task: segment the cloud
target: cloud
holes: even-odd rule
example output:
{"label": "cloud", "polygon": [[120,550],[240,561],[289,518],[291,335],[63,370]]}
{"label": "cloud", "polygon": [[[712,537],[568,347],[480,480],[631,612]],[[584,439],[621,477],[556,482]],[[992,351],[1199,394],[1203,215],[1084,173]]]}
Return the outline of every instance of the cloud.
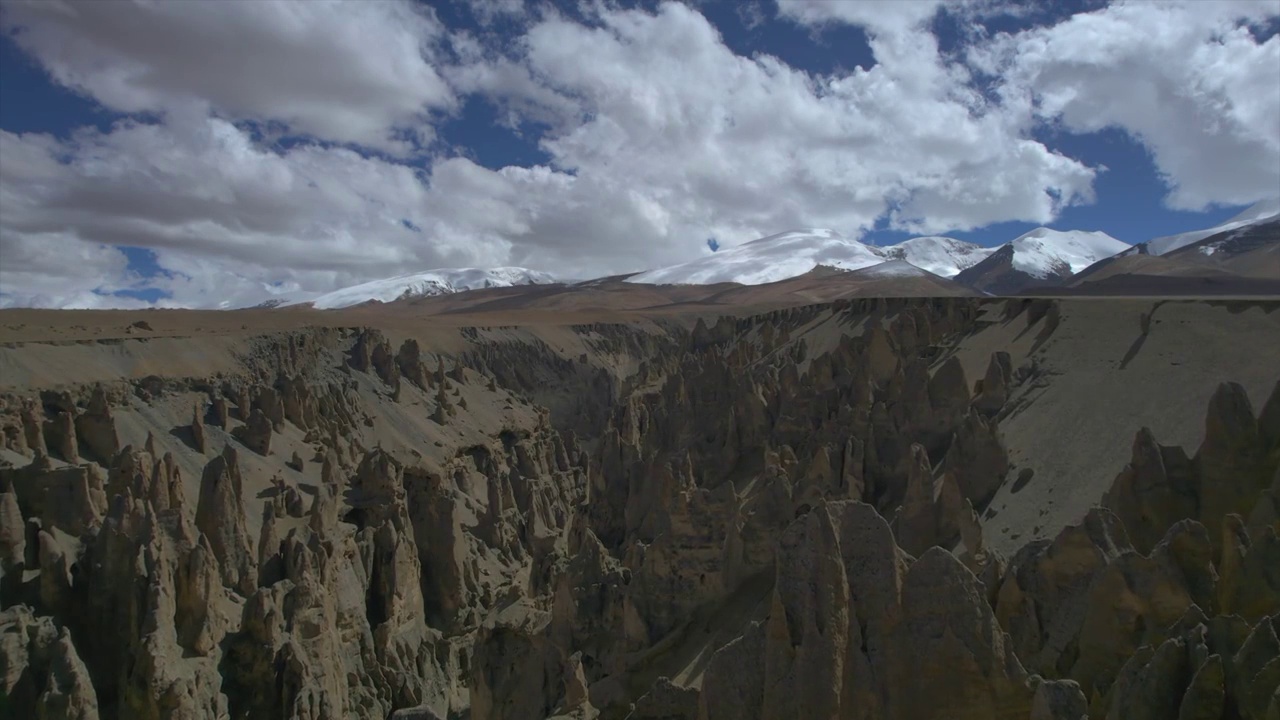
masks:
{"label": "cloud", "polygon": [[1240,205],[1275,195],[1280,183],[1280,35],[1260,43],[1249,24],[1280,17],[1280,2],[1198,0],[1180,3],[1128,2],[1074,16],[1056,25],[998,37],[993,44],[970,51],[976,66],[1003,78],[1000,91],[1007,107],[1021,107],[1041,120],[1058,122],[1070,132],[1087,133],[1114,126],[1125,130],[1151,150],[1157,168],[1169,186],[1168,205],[1176,209],[1199,210],[1215,204]]}
{"label": "cloud", "polygon": [[241,2],[156,2],[152,0],[102,0],[88,3],[59,0],[8,0],[1,16],[4,30],[41,63],[55,81],[121,113],[168,112],[194,104],[231,119],[282,123],[295,133],[402,153],[431,138],[429,113],[452,108],[457,100],[434,66],[432,47],[440,41],[444,29],[431,13],[406,0],[355,2],[260,0]]}
{"label": "cloud", "polygon": [[1093,171],[1026,138],[1024,130],[966,86],[967,70],[941,61],[935,38],[925,29],[902,25],[871,41],[879,65],[842,76],[814,77],[767,55],[749,59],[732,53],[704,17],[680,4],[664,4],[654,15],[636,11],[602,12],[599,27],[588,28],[562,19],[535,25],[525,38],[526,62],[532,75],[578,107],[561,126],[570,129],[545,135],[541,145],[559,166],[601,185],[617,184],[617,178],[660,205],[676,225],[722,226],[721,236],[742,238],[747,229],[764,233],[798,225],[829,225],[851,233],[869,227],[896,202],[903,207],[893,218],[901,227],[929,231],[970,228],[998,219],[1050,220],[1063,203],[1088,199]]}
{"label": "cloud", "polygon": [[131,297],[126,293],[144,288],[147,281],[130,268],[128,258],[121,249],[103,244],[86,243],[69,234],[55,231],[37,234],[15,235],[0,228],[0,308],[19,307],[49,307],[75,309],[132,308],[152,307],[156,304]]}
{"label": "cloud", "polygon": [[[253,298],[280,286],[322,290],[419,268],[512,264],[582,276],[622,272],[689,260],[709,251],[700,241],[711,234],[727,246],[790,227],[820,225],[856,234],[890,212],[896,226],[932,232],[1015,218],[1048,222],[1064,203],[1088,199],[1093,171],[1026,138],[1023,131],[965,86],[965,69],[942,64],[932,34],[914,27],[872,40],[878,67],[838,77],[814,77],[768,56],[746,58],[732,53],[706,18],[681,4],[664,4],[655,13],[599,9],[591,27],[551,14],[536,24],[503,56],[461,41],[460,64],[444,73],[460,85],[506,107],[517,118],[535,118],[551,126],[540,142],[552,165],[488,170],[460,157],[437,159],[428,170],[312,142],[285,149],[264,146],[234,122],[193,112],[171,112],[158,122],[122,122],[107,132],[86,129],[63,143],[46,136],[0,134],[7,162],[0,169],[5,237],[52,238],[46,242],[129,245],[151,248],[172,276],[154,280],[176,303],[207,306]],[[374,107],[371,116],[385,125],[386,114]],[[108,68],[103,77],[128,75]],[[138,80],[125,88],[152,87]]]}
{"label": "cloud", "polygon": [[489,26],[499,19],[510,20],[518,20],[523,18],[529,13],[529,9],[523,0],[465,0],[463,3],[479,24],[485,27]]}
{"label": "cloud", "polygon": [[[458,259],[491,261],[470,244],[426,243],[402,221],[425,227],[426,186],[411,167],[360,155],[354,151],[311,144],[280,152],[255,145],[247,132],[224,120],[208,118],[163,124],[120,123],[109,131],[83,130],[64,143],[45,135],[0,133],[0,246],[6,271],[44,277],[34,247],[47,254],[82,252],[81,246],[124,245],[155,249],[160,266],[195,276],[207,273],[232,283],[231,276],[266,282],[303,278],[314,282],[357,281],[370,275],[391,274],[408,264],[441,265]],[[205,297],[181,297],[194,304],[218,304],[217,291]],[[199,258],[204,265],[174,266],[181,258]],[[3,291],[24,286],[9,278]],[[155,285],[167,289],[165,279]]]}
{"label": "cloud", "polygon": [[778,0],[779,14],[805,24],[817,25],[834,22],[846,23],[865,27],[873,31],[899,32],[919,27],[934,17],[944,4],[943,0],[912,0],[904,2],[835,2],[828,0]]}

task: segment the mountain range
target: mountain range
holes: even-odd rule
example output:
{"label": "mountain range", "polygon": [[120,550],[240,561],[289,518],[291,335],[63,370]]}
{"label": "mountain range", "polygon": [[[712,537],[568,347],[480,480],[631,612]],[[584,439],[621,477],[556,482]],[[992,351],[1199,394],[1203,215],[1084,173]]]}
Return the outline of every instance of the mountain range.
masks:
{"label": "mountain range", "polygon": [[[1168,288],[1201,285],[1199,290],[1216,294],[1239,292],[1274,292],[1273,281],[1280,288],[1280,199],[1262,201],[1220,225],[1131,245],[1102,232],[1037,228],[1001,245],[988,248],[946,236],[917,237],[889,246],[872,246],[823,228],[795,229],[734,246],[688,262],[612,278],[629,284],[670,286],[731,284],[737,286],[758,286],[787,282],[818,271],[845,271],[849,281],[869,282],[873,277],[883,292],[894,292],[885,282],[894,278],[925,284],[942,294],[966,292],[1000,295],[1051,291],[1073,294],[1106,291],[1128,294],[1125,285]],[[516,267],[439,269],[368,282],[326,293],[288,293],[278,295],[259,307],[309,306],[318,309],[338,309],[374,301],[385,302],[444,295],[478,289],[560,284],[583,288],[602,281],[569,282],[547,273]]]}

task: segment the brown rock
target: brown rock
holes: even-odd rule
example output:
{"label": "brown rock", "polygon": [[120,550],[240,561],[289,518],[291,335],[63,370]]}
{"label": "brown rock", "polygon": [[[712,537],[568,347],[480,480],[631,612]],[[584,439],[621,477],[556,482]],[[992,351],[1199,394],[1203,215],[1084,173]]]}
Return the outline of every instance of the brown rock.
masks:
{"label": "brown rock", "polygon": [[1072,680],[1041,680],[1036,688],[1032,703],[1030,720],[1088,720],[1088,704],[1079,684]]}
{"label": "brown rock", "polygon": [[77,653],[67,628],[58,628],[50,617],[36,617],[26,605],[15,605],[0,613],[0,696],[6,700],[4,708],[16,713],[13,717],[62,718],[69,720],[95,720],[99,719],[98,700],[87,668]]}
{"label": "brown rock", "polygon": [[48,442],[50,451],[55,456],[69,463],[76,464],[80,462],[75,426],[72,415],[66,411],[60,411],[54,420],[43,423],[43,429],[44,435]]}
{"label": "brown rock", "polygon": [[1106,720],[1161,720],[1178,717],[1180,703],[1191,672],[1188,663],[1186,643],[1182,638],[1170,638],[1153,651],[1149,646],[1144,646],[1123,666],[1111,692],[1112,698]]}
{"label": "brown rock", "polygon": [[196,513],[196,527],[208,537],[210,545],[219,564],[224,585],[246,596],[252,593],[257,584],[256,567],[253,551],[253,543],[248,533],[244,512],[242,482],[235,450],[228,445],[221,454],[207,464],[202,475],[200,495]]}
{"label": "brown rock", "polygon": [[1230,691],[1245,718],[1262,717],[1270,701],[1270,697],[1280,683],[1280,663],[1275,662],[1280,655],[1280,641],[1277,637],[1275,622],[1269,618],[1258,622],[1233,657],[1227,668],[1227,675]]}
{"label": "brown rock", "polygon": [[1246,392],[1238,383],[1222,383],[1211,399],[1205,423],[1205,437],[1194,460],[1198,473],[1199,485],[1196,491],[1200,501],[1200,520],[1208,527],[1212,537],[1218,539],[1223,517],[1230,513],[1248,514],[1258,496],[1271,482],[1271,474],[1265,464],[1257,424]]}
{"label": "brown rock", "polygon": [[26,440],[25,434],[20,422],[17,424],[7,423],[0,427],[0,443],[6,449],[19,455],[27,455],[29,451]]}
{"label": "brown rock", "polygon": [[970,501],[975,508],[983,508],[1003,483],[1009,469],[1007,452],[996,428],[976,411],[970,411],[959,424],[942,464],[943,471],[954,475],[964,498]]}
{"label": "brown rock", "polygon": [[979,412],[988,417],[996,416],[1004,406],[1008,399],[1009,390],[1012,379],[1012,367],[1009,353],[1002,351],[992,353],[985,375],[981,380],[981,388],[973,400],[973,405]]}
{"label": "brown rock", "polygon": [[895,536],[900,546],[913,556],[918,556],[937,543],[937,514],[934,502],[934,484],[927,454],[921,445],[912,445],[906,493],[895,522]]}
{"label": "brown rock", "polygon": [[[1025,683],[1027,675],[1014,655],[983,596],[977,579],[951,553],[934,546],[913,563],[904,580],[900,621],[891,632],[887,676],[891,693],[887,717],[905,720],[960,720],[984,718],[1029,716],[1033,697]],[[939,697],[949,698],[947,703],[937,703]]]}
{"label": "brown rock", "polygon": [[254,409],[250,414],[245,424],[233,430],[232,435],[253,452],[265,456],[270,453],[272,429],[272,423],[260,409]]}
{"label": "brown rock", "polygon": [[197,402],[194,408],[191,429],[195,450],[202,454],[206,453],[207,448],[202,403]]}
{"label": "brown rock", "polygon": [[213,399],[211,404],[212,416],[212,424],[217,427],[226,430],[229,420],[229,412],[227,400],[223,396],[218,396]]}
{"label": "brown rock", "polygon": [[825,506],[819,506],[795,521],[781,536],[777,555],[775,587],[768,621],[765,627],[764,682],[761,716],[769,718],[839,717],[841,710],[844,659],[848,651],[851,607],[848,588],[835,528]]}
{"label": "brown rock", "polygon": [[96,386],[92,394],[85,412],[75,417],[75,435],[94,459],[104,463],[109,463],[121,449],[113,417],[104,390],[101,386]]}
{"label": "brown rock", "polygon": [[958,358],[954,356],[943,363],[928,381],[927,388],[929,407],[929,418],[925,428],[927,433],[926,447],[935,452],[934,458],[938,456],[950,438],[951,430],[966,413],[970,403],[970,388],[962,366]]}
{"label": "brown rock", "polygon": [[11,491],[0,493],[0,568],[6,576],[23,566],[25,550],[24,522],[19,506],[16,494]]}
{"label": "brown rock", "polygon": [[340,482],[337,476],[337,459],[333,451],[329,450],[325,455],[322,467],[321,480],[319,484],[309,512],[309,527],[316,533],[324,535],[338,523],[338,505],[337,494],[340,489]]}
{"label": "brown rock", "polygon": [[762,720],[761,705],[764,683],[765,630],[758,622],[749,623],[743,635],[723,646],[712,655],[704,675],[702,689],[699,699],[699,720]]}
{"label": "brown rock", "polygon": [[48,449],[43,431],[43,424],[36,415],[36,409],[34,403],[24,401],[20,413],[21,422],[26,444],[37,459],[48,455]]}
{"label": "brown rock", "polygon": [[430,382],[430,375],[421,358],[421,351],[417,340],[407,339],[402,344],[396,356],[396,363],[402,376],[411,383],[424,390],[428,389]]}
{"label": "brown rock", "polygon": [[1264,528],[1251,540],[1238,517],[1232,514],[1229,518],[1235,535],[1246,543],[1243,548],[1233,543],[1223,545],[1222,579],[1218,589],[1219,606],[1222,612],[1238,614],[1251,621],[1270,615],[1280,614],[1280,541],[1273,527]]}
{"label": "brown rock", "polygon": [[1205,659],[1194,673],[1179,705],[1177,720],[1218,720],[1223,717],[1226,699],[1225,680],[1225,671],[1221,656],[1214,654]]}
{"label": "brown rock", "polygon": [[1111,488],[1104,496],[1102,504],[1109,508],[1121,518],[1135,547],[1142,553],[1150,552],[1169,526],[1178,519],[1197,517],[1197,503],[1191,464],[1181,448],[1160,446],[1149,429],[1143,427],[1135,436],[1130,464],[1116,478]]}
{"label": "brown rock", "polygon": [[266,502],[263,506],[261,530],[258,543],[258,583],[262,586],[267,587],[284,578],[283,560],[281,556],[281,537],[276,525],[276,515],[274,503]]}

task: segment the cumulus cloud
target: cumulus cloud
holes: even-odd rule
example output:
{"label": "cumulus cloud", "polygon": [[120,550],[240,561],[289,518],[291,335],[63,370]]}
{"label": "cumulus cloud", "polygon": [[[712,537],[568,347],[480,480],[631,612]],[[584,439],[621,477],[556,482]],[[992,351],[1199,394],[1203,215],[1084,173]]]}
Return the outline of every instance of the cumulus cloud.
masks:
{"label": "cumulus cloud", "polygon": [[[18,241],[47,248],[47,253],[78,252],[76,246],[102,243],[153,248],[162,267],[192,276],[185,282],[158,280],[157,287],[201,293],[198,276],[207,275],[221,283],[250,277],[260,285],[292,280],[326,284],[352,283],[417,267],[499,263],[507,254],[504,241],[486,241],[484,224],[472,225],[465,236],[449,227],[450,215],[429,196],[427,179],[407,165],[364,156],[352,150],[309,144],[278,152],[255,144],[246,132],[224,120],[205,118],[189,122],[160,124],[120,123],[107,133],[85,129],[64,143],[44,135],[0,133],[0,230],[6,271],[42,274],[31,253],[18,251]],[[181,300],[201,304],[220,300],[216,286],[203,295],[181,294]]]}
{"label": "cumulus cloud", "polygon": [[43,65],[54,81],[78,91],[121,113],[166,112],[195,102],[229,118],[283,123],[296,133],[399,152],[409,152],[417,141],[430,139],[429,111],[451,108],[457,99],[434,67],[432,48],[440,39],[444,28],[420,5],[403,0],[360,2],[257,0],[250,2],[157,2],[153,0],[101,0],[93,2],[58,0],[7,0],[2,16],[4,30]]}
{"label": "cumulus cloud", "polygon": [[128,269],[128,259],[121,250],[106,245],[85,243],[56,233],[36,235],[13,235],[0,230],[0,245],[3,249],[3,261],[0,265],[0,307],[25,306],[50,307],[96,307],[120,305],[145,304],[132,299],[112,296],[113,291],[130,288],[133,278]]}
{"label": "cumulus cloud", "polygon": [[1021,129],[966,85],[967,70],[941,61],[935,38],[926,30],[900,25],[871,41],[879,65],[843,76],[814,77],[770,57],[744,58],[730,51],[704,17],[681,5],[667,4],[654,15],[635,11],[604,14],[600,29],[563,21],[545,21],[527,34],[528,66],[549,86],[579,103],[582,121],[542,142],[558,164],[603,183],[617,177],[646,193],[676,218],[703,224],[730,218],[737,227],[771,231],[800,224],[831,226],[853,233],[869,227],[893,205],[901,206],[892,219],[901,228],[924,231],[972,228],[999,219],[1050,220],[1063,204],[1088,197],[1093,171],[1022,136]]}
{"label": "cumulus cloud", "polygon": [[1175,209],[1200,210],[1214,204],[1241,205],[1276,195],[1280,185],[1280,35],[1260,43],[1251,24],[1280,17],[1280,1],[1217,2],[1213,0],[1185,2],[1123,2],[1089,13],[1078,14],[1056,25],[998,37],[992,45],[975,48],[971,53],[976,65],[991,74],[1002,76],[1001,93],[1008,108],[1022,107],[1040,118],[1058,122],[1072,132],[1087,133],[1110,127],[1123,128],[1150,150],[1170,190],[1167,201]]}
{"label": "cumulus cloud", "polygon": [[[1032,135],[1039,123],[1058,122],[1076,132],[1122,125],[1151,147],[1178,203],[1247,202],[1276,178],[1275,81],[1276,38],[1260,45],[1226,4],[1213,12],[1169,5],[1124,6],[984,42],[965,58],[943,57],[929,23],[940,11],[972,17],[1003,11],[995,0],[954,3],[923,2],[867,4],[782,2],[786,21],[864,26],[877,63],[869,69],[814,76],[773,57],[735,55],[706,18],[686,5],[666,3],[649,12],[585,3],[586,25],[549,9],[518,17],[520,33],[504,42],[443,28],[433,14],[406,3],[59,3],[5,4],[5,27],[62,84],[134,117],[103,131],[84,129],[67,138],[0,132],[0,303],[50,305],[134,302],[111,293],[146,286],[167,292],[169,304],[212,307],[246,305],[284,291],[322,291],[403,272],[438,267],[519,265],[580,277],[638,270],[709,254],[702,239],[713,236],[725,247],[796,226],[824,226],[855,235],[881,221],[908,231],[937,233],[1015,219],[1048,224],[1067,204],[1091,201],[1095,169],[1049,148]],[[537,122],[548,166],[489,168],[447,153],[412,162],[400,156],[429,141],[434,113],[453,113],[468,96],[496,105],[510,128]],[[1121,98],[1141,98],[1139,82],[1097,70],[1110,64],[1152,81],[1192,118],[1122,107]],[[115,245],[150,248],[164,274],[139,278]],[[1216,169],[1238,161],[1234,178],[1198,179],[1194,167],[1211,159]],[[262,125],[316,140],[279,145],[262,140]],[[974,73],[1005,74],[995,98],[979,90]],[[495,5],[486,24],[516,18]],[[1172,57],[1183,40],[1191,59]]]}

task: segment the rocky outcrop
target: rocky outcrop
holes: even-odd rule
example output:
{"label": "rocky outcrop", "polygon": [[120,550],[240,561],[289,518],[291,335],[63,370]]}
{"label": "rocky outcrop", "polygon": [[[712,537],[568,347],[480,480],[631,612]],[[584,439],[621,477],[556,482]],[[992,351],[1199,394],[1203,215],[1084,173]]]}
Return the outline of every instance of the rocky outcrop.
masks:
{"label": "rocky outcrop", "polygon": [[[934,546],[910,567],[903,584],[900,618],[890,632],[886,675],[893,692],[887,717],[920,719],[1016,717],[1029,715],[1032,698],[1026,683],[1027,675],[985,599],[974,576],[951,554]],[[936,703],[937,696],[954,699],[945,704]]]}
{"label": "rocky outcrop", "polygon": [[993,352],[984,376],[977,381],[973,403],[975,409],[987,417],[994,417],[1002,410],[1008,401],[1012,379],[1012,366],[1009,354],[1003,351]]}
{"label": "rocky outcrop", "polygon": [[1070,680],[1056,680],[1046,681],[1037,677],[1032,680],[1038,680],[1032,701],[1030,720],[1088,720],[1088,704],[1078,684]]}
{"label": "rocky outcrop", "polygon": [[246,526],[243,495],[243,485],[236,451],[228,444],[223,453],[206,464],[200,483],[200,493],[195,516],[196,527],[206,536],[219,566],[224,585],[246,596],[252,593],[257,584],[255,555],[253,551],[253,543]]}
{"label": "rocky outcrop", "polygon": [[1159,446],[1149,429],[1142,429],[1135,438],[1132,461],[1118,477],[1102,502],[1120,515],[1139,549],[1146,552],[1172,523],[1191,517],[1205,524],[1216,546],[1223,537],[1223,520],[1232,514],[1251,518],[1250,526],[1260,530],[1270,524],[1276,495],[1270,488],[1280,477],[1280,460],[1274,450],[1280,443],[1273,430],[1259,431],[1271,423],[1264,410],[1261,421],[1255,418],[1243,389],[1233,382],[1221,385],[1211,400],[1205,422],[1205,438],[1197,453],[1191,458],[1179,447]]}
{"label": "rocky outcrop", "polygon": [[197,403],[194,408],[192,420],[190,428],[194,449],[201,454],[205,454],[207,450],[207,442],[205,430],[203,406],[202,403]]}
{"label": "rocky outcrop", "polygon": [[97,697],[88,670],[78,654],[67,629],[57,627],[49,617],[36,617],[26,605],[15,605],[0,613],[0,698],[5,701],[1,706],[18,716],[75,720],[96,720],[100,717]]}
{"label": "rocky outcrop", "polygon": [[100,385],[94,390],[85,411],[75,416],[74,422],[76,438],[88,451],[92,459],[107,463],[120,451],[120,444],[113,416],[104,389]]}
{"label": "rocky outcrop", "polygon": [[249,415],[244,425],[235,428],[232,432],[233,436],[247,448],[256,453],[263,456],[270,454],[273,425],[270,419],[261,409],[255,408]]}
{"label": "rocky outcrop", "polygon": [[79,454],[78,441],[74,419],[71,412],[63,410],[57,413],[52,420],[43,423],[43,434],[48,444],[49,453],[68,463],[78,464],[81,459]]}

